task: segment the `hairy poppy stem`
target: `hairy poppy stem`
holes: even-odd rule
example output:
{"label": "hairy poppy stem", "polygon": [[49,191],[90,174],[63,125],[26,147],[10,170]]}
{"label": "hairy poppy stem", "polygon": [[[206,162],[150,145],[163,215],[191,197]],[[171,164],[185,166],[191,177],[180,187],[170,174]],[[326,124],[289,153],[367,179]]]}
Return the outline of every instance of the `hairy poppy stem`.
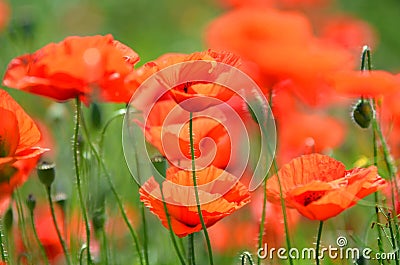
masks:
{"label": "hairy poppy stem", "polygon": [[[373,148],[374,160],[374,164],[377,168],[378,166],[378,150],[376,138],[376,133],[377,132],[373,131]],[[377,225],[376,228],[378,236],[377,241],[378,246],[379,250],[379,253],[383,253],[384,251],[382,243],[382,236],[381,227]],[[379,225],[380,221],[379,214],[378,201],[379,203],[378,193],[376,192],[374,193],[375,209],[376,217],[376,221]],[[384,260],[382,259],[380,259],[378,260],[380,264],[384,264]]]}
{"label": "hairy poppy stem", "polygon": [[90,227],[86,207],[83,198],[81,183],[80,171],[78,158],[79,154],[79,142],[78,144],[79,131],[81,116],[81,102],[78,97],[76,100],[76,106],[75,125],[73,143],[74,162],[75,166],[75,171],[77,183],[78,196],[80,205],[85,226],[86,237],[87,249],[87,263],[88,265],[92,264],[92,260],[90,250]]}
{"label": "hairy poppy stem", "polygon": [[49,262],[46,254],[45,249],[39,238],[35,224],[34,217],[34,211],[30,209],[29,211],[30,213],[30,220],[32,229],[34,234],[35,240],[36,240],[40,250],[41,254],[43,257],[46,264],[49,265]]}
{"label": "hairy poppy stem", "polygon": [[317,237],[316,248],[316,254],[315,252],[316,258],[315,256],[316,260],[316,265],[319,265],[320,263],[320,257],[319,253],[321,237],[322,236],[323,224],[325,222],[321,221],[320,220],[319,225]]}
{"label": "hairy poppy stem", "polygon": [[207,245],[208,252],[209,256],[209,265],[213,265],[213,258],[211,245],[209,237],[207,230],[207,228],[204,221],[201,209],[200,200],[198,191],[196,174],[195,169],[196,171],[195,159],[194,150],[193,129],[193,114],[194,113],[190,112],[189,125],[189,130],[190,146],[192,165],[192,175],[194,188],[197,207],[198,212],[202,227]]}
{"label": "hairy poppy stem", "polygon": [[148,264],[146,261],[147,260],[143,261],[142,253],[141,252],[138,237],[129,220],[124,209],[121,198],[120,198],[109,173],[106,166],[104,162],[101,158],[99,153],[95,147],[90,139],[90,137],[87,128],[83,119],[82,120],[82,127],[89,146],[105,175],[108,183],[115,198],[117,202],[118,207],[120,211],[124,221],[127,226],[130,233],[135,243],[135,246],[139,259],[141,265]]}
{"label": "hairy poppy stem", "polygon": [[194,265],[196,264],[195,261],[194,243],[194,235],[193,233],[188,235],[188,255],[189,265]]}
{"label": "hairy poppy stem", "polygon": [[[266,197],[267,189],[267,179],[264,179],[263,184],[263,206],[262,211],[260,224],[259,229],[258,248],[256,249],[261,249],[264,232],[264,226],[266,213],[267,195]],[[257,262],[258,265],[262,264],[261,263],[261,259],[262,258],[258,257]],[[243,261],[243,258],[242,259]]]}
{"label": "hairy poppy stem", "polygon": [[57,222],[57,219],[55,214],[54,205],[51,196],[51,186],[47,186],[49,187],[46,187],[47,198],[48,200],[52,218],[56,231],[58,237],[64,253],[65,257],[65,259],[68,265],[72,265],[71,260],[66,244],[64,240]]}
{"label": "hairy poppy stem", "polygon": [[[284,223],[285,237],[287,249],[289,250],[291,249],[291,245],[288,224],[286,206],[285,201],[282,195],[283,194],[281,182],[280,178],[278,174],[278,167],[276,159],[271,150],[269,145],[267,143],[267,148],[269,153],[273,156],[272,163],[273,170],[273,174],[276,174],[279,187],[280,202],[281,204],[283,219]],[[265,187],[264,188],[264,195],[263,202],[262,217],[260,226],[259,241],[259,249],[261,248],[262,240],[262,234],[264,230],[264,224],[266,212],[267,181],[265,178],[264,183]],[[262,135],[268,135],[268,134],[264,125],[259,123],[261,130]],[[272,89],[269,95],[269,104],[272,109]],[[291,255],[289,255],[289,265],[293,265],[293,259]],[[258,265],[261,263],[261,259],[262,258],[258,257],[257,263]],[[267,120],[269,119],[270,111],[268,114]]]}
{"label": "hairy poppy stem", "polygon": [[121,110],[117,110],[113,116],[107,121],[102,130],[100,135],[99,148],[99,153],[102,154],[102,152],[104,144],[104,138],[107,130],[112,121],[116,120],[119,117],[123,117],[126,113],[126,109],[119,109]]}
{"label": "hairy poppy stem", "polygon": [[2,261],[7,262],[8,262],[8,257],[6,249],[3,242],[3,236],[4,238],[3,231],[3,220],[4,219],[0,218],[0,243],[1,255]]}

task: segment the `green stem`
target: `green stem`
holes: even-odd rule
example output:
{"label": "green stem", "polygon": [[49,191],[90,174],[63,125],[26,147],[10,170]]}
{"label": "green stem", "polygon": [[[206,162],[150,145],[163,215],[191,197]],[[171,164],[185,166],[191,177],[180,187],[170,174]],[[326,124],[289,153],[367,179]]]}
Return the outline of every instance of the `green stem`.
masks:
{"label": "green stem", "polygon": [[65,257],[66,261],[68,265],[72,265],[71,260],[67,247],[60,230],[58,224],[57,219],[55,213],[53,202],[51,196],[51,188],[49,185],[47,188],[46,186],[47,197],[49,204],[53,221],[56,231],[58,237],[62,247]]}
{"label": "green stem", "polygon": [[[373,146],[374,164],[377,168],[378,166],[378,150],[376,138],[376,133],[377,132],[373,131]],[[378,236],[377,242],[379,250],[379,253],[383,253],[384,251],[382,243],[382,234],[380,226],[377,225],[376,228]],[[378,194],[376,191],[374,194],[375,207],[376,221],[378,223],[380,223],[379,212],[378,203],[379,201]],[[379,258],[379,263],[382,264],[384,264],[384,260],[380,259]]]}
{"label": "green stem", "polygon": [[[392,222],[394,221],[390,212],[388,214],[388,221],[390,234],[392,247],[395,252],[399,252],[398,251],[395,236],[393,230]],[[399,260],[397,257],[395,261],[396,263],[396,265],[399,265]]]}
{"label": "green stem", "polygon": [[[258,248],[256,249],[261,249],[262,245],[262,241],[263,239],[265,222],[266,210],[267,198],[266,194],[267,190],[267,180],[265,177],[263,184],[263,206],[262,211],[260,224],[259,229]],[[257,262],[258,265],[262,264],[261,263],[261,259],[262,258],[258,257]],[[243,256],[242,259],[243,261]]]}
{"label": "green stem", "polygon": [[101,249],[102,259],[104,263],[104,264],[108,265],[109,264],[108,255],[108,247],[107,249],[108,244],[107,235],[105,231],[104,226],[103,226],[99,232],[100,232],[101,242]]}
{"label": "green stem", "polygon": [[22,205],[22,201],[20,191],[19,189],[18,189],[14,191],[16,205],[18,216],[18,226],[22,234],[22,240],[28,252],[30,252],[30,250],[32,250],[30,243],[30,240],[28,240],[28,235],[27,237],[25,218],[24,211]]}
{"label": "green stem", "polygon": [[[164,194],[162,188],[162,183],[160,183],[160,190],[162,198],[164,210],[166,214],[170,236],[171,240],[172,240],[173,246],[178,257],[180,261],[181,265],[186,265],[186,263],[183,256],[180,251],[177,244],[174,233],[173,232],[172,226],[169,213],[168,212],[167,203],[166,205]],[[189,260],[190,263],[190,257],[188,260]]]}
{"label": "green stem", "polygon": [[323,225],[323,221],[320,221],[318,230],[316,246],[316,265],[319,265],[320,263],[320,257],[319,253],[321,237],[322,233]]}
{"label": "green stem", "polygon": [[[287,213],[285,201],[283,197],[283,193],[281,181],[278,172],[278,166],[275,157],[274,157],[272,161],[273,170],[273,174],[275,174],[277,178],[279,189],[280,201],[281,205],[284,224],[285,236],[285,238],[287,249],[291,249],[290,235],[289,232],[287,216]],[[262,132],[264,135],[268,135],[264,126],[260,125]],[[289,265],[293,265],[293,259],[291,255],[289,255]],[[272,153],[268,145],[267,147],[269,152]],[[260,258],[258,260],[260,263]]]}
{"label": "green stem", "polygon": [[143,242],[144,254],[145,264],[149,264],[148,247],[148,240],[147,229],[147,225],[145,213],[145,208],[143,203],[140,203],[141,212],[143,231]]}
{"label": "green stem", "polygon": [[1,253],[1,257],[2,261],[7,262],[8,262],[8,257],[6,249],[4,245],[3,238],[4,237],[3,232],[3,220],[0,216],[0,243]]}
{"label": "green stem", "polygon": [[201,209],[200,201],[197,184],[196,169],[195,160],[194,149],[193,128],[193,114],[194,113],[190,112],[189,127],[190,149],[191,153],[192,167],[192,176],[194,188],[197,207],[198,212],[202,227],[207,245],[208,252],[209,256],[209,265],[213,265],[213,258],[211,245],[207,230],[207,228],[204,221]]}
{"label": "green stem", "polygon": [[31,224],[35,239],[37,242],[37,243],[39,246],[40,251],[44,259],[46,264],[49,265],[49,262],[46,254],[45,249],[41,241],[40,240],[38,235],[37,232],[34,220],[34,215],[33,210],[30,210],[30,218]]}
{"label": "green stem", "polygon": [[194,235],[193,233],[188,235],[188,255],[189,265],[194,265],[196,264],[195,261],[194,243]]}
{"label": "green stem", "polygon": [[103,171],[105,173],[106,179],[117,202],[118,207],[122,215],[124,221],[127,226],[130,233],[135,243],[135,247],[137,251],[141,265],[146,264],[143,260],[139,246],[139,242],[138,237],[131,224],[127,216],[121,200],[115,187],[111,179],[111,177],[106,167],[104,162],[101,158],[99,153],[95,147],[94,146],[91,140],[83,119],[82,120],[82,128],[88,143],[91,150],[95,156]]}
{"label": "green stem", "polygon": [[92,261],[90,250],[90,226],[87,213],[86,207],[83,198],[81,183],[79,164],[78,158],[79,154],[79,142],[78,144],[79,131],[81,116],[81,102],[78,97],[76,100],[76,106],[75,125],[73,143],[74,162],[75,166],[75,171],[77,183],[78,196],[80,205],[84,221],[85,227],[87,246],[87,264],[90,265]]}
{"label": "green stem", "polygon": [[116,112],[106,123],[103,128],[101,132],[100,141],[99,140],[100,155],[102,152],[103,146],[105,134],[108,128],[112,121],[116,120],[117,118],[125,115],[126,113],[126,109],[121,109],[117,111]]}

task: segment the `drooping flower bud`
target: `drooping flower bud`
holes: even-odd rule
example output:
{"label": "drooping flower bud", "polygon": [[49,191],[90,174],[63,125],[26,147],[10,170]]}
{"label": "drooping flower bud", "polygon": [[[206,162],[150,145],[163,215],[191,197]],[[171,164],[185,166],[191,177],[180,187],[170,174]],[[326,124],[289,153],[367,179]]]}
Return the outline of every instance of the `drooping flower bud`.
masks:
{"label": "drooping flower bud", "polygon": [[352,116],[356,124],[365,129],[369,127],[374,116],[374,111],[369,101],[367,100],[361,99],[356,105],[353,111]]}

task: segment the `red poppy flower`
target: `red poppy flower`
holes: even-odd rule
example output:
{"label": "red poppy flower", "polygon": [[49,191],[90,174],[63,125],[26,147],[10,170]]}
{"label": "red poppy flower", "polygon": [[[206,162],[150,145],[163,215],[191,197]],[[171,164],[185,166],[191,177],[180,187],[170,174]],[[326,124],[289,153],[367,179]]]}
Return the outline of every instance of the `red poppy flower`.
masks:
{"label": "red poppy flower", "polygon": [[4,90],[0,90],[0,116],[2,120],[0,127],[0,206],[0,215],[2,215],[7,208],[11,194],[15,188],[25,182],[31,171],[35,166],[41,154],[48,150],[35,146],[39,141],[41,136],[39,131],[34,122],[14,100]]}
{"label": "red poppy flower", "polygon": [[[161,85],[167,89],[169,89],[169,93],[176,102],[182,106],[185,110],[194,112],[203,110],[211,106],[218,104],[218,101],[228,101],[235,93],[231,90],[221,85],[212,83],[205,81],[192,81],[192,76],[185,76],[194,71],[203,72],[206,76],[202,78],[211,78],[210,68],[207,68],[207,74],[204,68],[193,70],[196,64],[182,64],[176,67],[176,73],[177,79],[174,81],[191,79],[190,81],[173,87],[169,87],[170,80],[160,80],[166,84]],[[167,67],[178,63],[202,61],[206,62],[210,62],[210,67],[213,68],[213,62],[223,63],[235,67],[240,67],[240,58],[228,52],[219,52],[211,50],[202,52],[198,52],[186,55],[180,54],[167,54],[162,56],[154,61],[148,63],[132,73],[128,80],[131,86],[131,89],[135,91],[143,82],[146,78],[159,71]],[[195,99],[195,102],[185,101],[190,99]],[[171,78],[167,75],[166,79]]]}
{"label": "red poppy flower", "polygon": [[374,97],[391,93],[395,92],[400,90],[400,79],[394,75],[388,72],[384,71],[376,70],[371,71],[344,71],[335,73],[331,78],[334,86],[337,92],[347,95],[357,97],[363,96],[368,97]]}
{"label": "red poppy flower", "polygon": [[[310,219],[317,220],[325,220],[337,215],[346,209],[356,204],[357,201],[385,187],[387,182],[378,175],[376,166],[371,166],[367,168],[356,168],[349,170],[345,170],[345,166],[340,162],[328,156],[316,154],[302,156],[293,160],[281,168],[278,173],[281,182],[282,190],[282,195],[285,200],[287,206],[298,210],[301,214]],[[272,201],[279,203],[280,199],[279,187],[276,174],[268,180],[267,186],[268,188],[267,194]]]}
{"label": "red poppy flower", "polygon": [[325,115],[300,113],[301,112],[294,112],[279,120],[278,125],[278,130],[280,142],[278,149],[279,157],[279,161],[282,163],[287,163],[292,159],[301,155],[317,152],[322,152],[339,146],[345,140],[345,126],[338,120]]}
{"label": "red poppy flower", "polygon": [[262,75],[264,84],[270,88],[283,82],[303,101],[311,105],[320,104],[319,100],[332,90],[326,78],[334,72],[344,69],[352,69],[355,60],[350,53],[344,49],[319,41],[312,33],[312,27],[307,17],[298,12],[279,11],[271,9],[244,8],[231,11],[213,21],[206,32],[206,40],[212,48],[224,49],[236,53],[244,58],[257,64]]}
{"label": "red poppy flower", "polygon": [[371,27],[367,22],[350,17],[344,16],[338,17],[329,17],[323,25],[321,29],[320,35],[322,39],[339,45],[347,49],[353,50],[359,54],[363,46],[367,44],[369,47],[373,47],[376,41],[375,33]]}
{"label": "red poppy flower", "polygon": [[23,55],[12,60],[9,65],[3,81],[4,85],[14,88],[49,97],[56,100],[63,101],[78,97],[87,104],[94,100],[117,102],[128,102],[132,93],[125,84],[125,78],[133,69],[134,64],[140,60],[138,56],[133,50],[117,41],[110,35],[104,36],[89,36],[83,37],[73,36],[69,37],[57,44],[51,43],[32,54]]}
{"label": "red poppy flower", "polygon": [[[207,228],[211,226],[221,219],[229,215],[246,204],[250,201],[250,196],[248,190],[244,185],[237,181],[237,178],[223,170],[211,166],[196,172],[198,180],[200,201],[210,201],[201,205],[202,213]],[[193,186],[192,177],[192,172],[180,170],[172,167],[167,170],[166,180],[162,186],[168,210],[170,215],[173,232],[181,238],[189,234],[200,231],[202,228],[196,206],[186,206],[195,204],[194,192],[186,186]],[[164,226],[168,229],[168,221],[164,209],[163,202],[155,198],[161,198],[160,187],[152,176],[140,189],[140,200],[149,208],[151,212],[158,216]],[[220,192],[227,187],[232,187],[229,191],[223,195]],[[173,201],[175,204],[167,203]]]}
{"label": "red poppy flower", "polygon": [[[185,168],[191,168],[191,157],[190,146],[188,112],[182,109],[176,104],[174,100],[164,100],[155,104],[149,115],[145,130],[146,139],[159,150],[159,152],[171,162],[180,161],[180,165]],[[229,161],[231,154],[231,137],[222,124],[216,120],[205,116],[202,116],[193,118],[193,124],[194,146],[196,161],[197,165],[203,167],[207,166],[211,164],[219,168],[225,168]],[[172,120],[164,120],[169,113],[171,116]],[[172,108],[177,108],[177,111],[172,114]]]}
{"label": "red poppy flower", "polygon": [[7,2],[0,0],[0,32],[6,27],[9,21],[10,15],[10,8]]}

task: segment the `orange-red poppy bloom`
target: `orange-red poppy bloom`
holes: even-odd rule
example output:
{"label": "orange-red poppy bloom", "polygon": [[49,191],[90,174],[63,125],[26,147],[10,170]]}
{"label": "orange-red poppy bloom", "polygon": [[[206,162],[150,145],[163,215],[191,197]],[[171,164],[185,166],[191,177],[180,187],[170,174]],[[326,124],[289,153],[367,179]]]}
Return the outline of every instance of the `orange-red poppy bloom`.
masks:
{"label": "orange-red poppy bloom", "polygon": [[317,154],[312,154],[299,157],[293,160],[281,168],[278,173],[269,179],[267,185],[268,190],[267,195],[270,200],[280,203],[280,191],[277,176],[279,176],[282,188],[282,196],[285,200],[287,206],[298,210],[301,214],[310,219],[315,220],[325,220],[337,215],[346,209],[356,204],[357,201],[385,187],[387,182],[378,175],[376,166],[371,166],[367,168],[355,168],[350,170],[346,170],[344,165],[340,162],[328,156]]}
{"label": "orange-red poppy bloom", "polygon": [[278,152],[279,153],[278,158],[280,163],[286,163],[294,158],[304,154],[327,151],[327,150],[335,148],[342,144],[345,138],[346,127],[338,120],[332,117],[326,115],[301,113],[302,112],[293,112],[278,120],[278,130],[280,142]]}
{"label": "orange-red poppy bloom", "polygon": [[88,36],[82,37],[74,36],[68,37],[59,43],[51,43],[33,53],[20,56],[12,60],[9,65],[4,78],[3,84],[10,87],[49,97],[56,100],[63,101],[78,97],[88,104],[93,100],[117,102],[128,102],[132,93],[125,83],[125,78],[133,69],[135,63],[139,61],[139,57],[133,50],[121,43],[113,39],[111,35],[104,36]]}
{"label": "orange-red poppy bloom", "polygon": [[10,8],[7,2],[2,0],[0,0],[0,32],[6,27],[9,21],[10,17]]}
{"label": "orange-red poppy bloom", "polygon": [[25,182],[31,171],[35,166],[37,161],[42,153],[48,149],[41,148],[36,146],[40,140],[41,135],[37,127],[33,121],[24,111],[12,98],[6,91],[0,89],[0,116],[2,120],[0,127],[0,206],[0,215],[3,214],[8,205],[11,194],[15,188]]}
{"label": "orange-red poppy bloom", "polygon": [[[229,215],[246,204],[250,201],[250,195],[248,190],[242,183],[237,182],[237,178],[227,172],[212,166],[196,172],[199,188],[200,201],[210,201],[201,205],[201,209],[204,220],[207,227],[211,226],[221,219]],[[173,232],[179,237],[183,237],[189,234],[200,231],[202,227],[197,210],[197,206],[193,205],[195,201],[193,190],[187,187],[193,187],[192,175],[192,171],[185,171],[172,167],[167,170],[166,179],[163,183],[162,188],[171,222]],[[160,186],[152,176],[140,189],[140,199],[150,210],[154,214],[158,216],[164,226],[168,229],[168,221],[164,209],[163,202],[156,198],[161,198]],[[231,187],[228,192],[222,195],[221,191],[226,189],[226,187]]]}
{"label": "orange-red poppy bloom", "polygon": [[[180,165],[186,168],[190,168],[191,162],[190,140],[189,129],[189,113],[178,106],[174,100],[163,100],[156,103],[149,115],[145,128],[145,136],[148,141],[159,150],[159,152],[171,162],[175,162],[179,161]],[[231,155],[231,137],[234,135],[229,135],[223,124],[210,117],[201,116],[199,117],[194,117],[192,122],[194,145],[194,153],[196,160],[196,164],[203,167],[211,164],[219,168],[225,168],[230,160]],[[172,120],[164,120],[169,113]],[[175,108],[176,112],[171,111]]]}
{"label": "orange-red poppy bloom", "polygon": [[394,75],[388,72],[380,70],[373,70],[371,71],[343,71],[335,73],[331,78],[332,78],[333,85],[337,92],[347,95],[357,97],[363,96],[368,97],[374,97],[391,93],[395,92],[400,90],[400,79]]}
{"label": "orange-red poppy bloom", "polygon": [[311,24],[305,15],[299,12],[280,11],[271,9],[243,8],[228,12],[211,23],[206,33],[206,40],[211,48],[224,49],[236,53],[245,59],[254,62],[258,67],[263,79],[263,85],[270,88],[282,82],[289,86],[292,92],[305,102],[311,105],[317,105],[321,99],[332,90],[327,82],[326,77],[339,70],[346,69],[352,69],[355,60],[350,53],[336,45],[329,45],[325,42],[322,42],[313,35]]}
{"label": "orange-red poppy bloom", "polygon": [[[176,66],[174,75],[178,83],[181,80],[188,80],[190,81],[179,84],[171,84],[171,76],[165,76],[165,80],[161,81],[160,87],[167,91],[176,102],[183,108],[188,111],[200,111],[217,104],[221,101],[228,101],[235,93],[231,90],[221,85],[207,81],[208,78],[213,79],[212,74],[212,69],[215,65],[214,63],[221,63],[235,67],[239,67],[241,63],[239,58],[233,54],[228,52],[220,52],[212,50],[208,50],[203,52],[197,52],[190,54],[166,54],[155,60],[146,64],[132,73],[127,82],[131,84],[131,89],[134,91],[141,85],[146,78],[159,71],[173,65],[180,63],[188,63],[182,64]],[[206,72],[203,64],[200,72],[204,72],[204,76],[197,76],[197,78],[204,78],[204,81],[197,81],[192,79],[191,73],[198,70],[195,63],[196,61],[211,62]],[[190,99],[195,99],[195,101],[189,102]],[[174,85],[171,87],[167,86]]]}

